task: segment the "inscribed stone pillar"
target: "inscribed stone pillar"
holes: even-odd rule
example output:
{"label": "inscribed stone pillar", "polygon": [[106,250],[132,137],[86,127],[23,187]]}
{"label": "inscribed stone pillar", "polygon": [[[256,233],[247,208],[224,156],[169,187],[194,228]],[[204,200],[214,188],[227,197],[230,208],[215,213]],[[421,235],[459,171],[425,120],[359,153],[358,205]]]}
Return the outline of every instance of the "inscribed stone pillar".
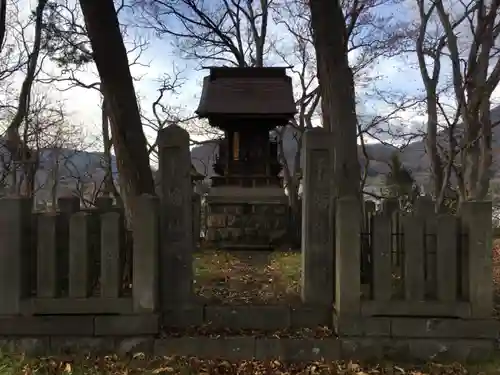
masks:
{"label": "inscribed stone pillar", "polygon": [[302,223],[302,243],[301,247],[302,257],[302,298],[304,303],[314,304],[331,305],[334,298],[334,201],[332,191],[333,169],[333,159],[332,152],[333,138],[332,134],[321,128],[307,130],[304,135],[303,146],[304,167],[303,172]]}
{"label": "inscribed stone pillar", "polygon": [[492,202],[484,202],[474,201],[472,202],[463,202],[461,209],[461,216],[463,225],[468,232],[468,251],[463,261],[468,265],[466,279],[469,285],[465,285],[471,305],[472,313],[472,318],[478,319],[491,317],[493,312],[493,291],[492,256]]}
{"label": "inscribed stone pillar", "polygon": [[192,284],[193,220],[191,172],[191,163],[189,147],[189,135],[187,131],[176,125],[171,125],[160,131],[158,136],[161,200],[160,228],[161,238],[160,258],[161,262],[161,285],[160,290],[162,303],[165,308],[189,303],[192,297]]}
{"label": "inscribed stone pillar", "polygon": [[28,198],[10,198],[0,198],[0,311],[0,315],[14,315],[20,313],[20,299],[29,292],[30,287],[29,283],[31,258],[30,260],[31,219],[32,200]]}
{"label": "inscribed stone pillar", "polygon": [[159,270],[160,266],[158,250],[159,250],[159,228],[158,211],[159,201],[156,196],[143,195],[136,198],[135,204],[136,206],[135,210],[136,218],[132,223],[132,228],[134,241],[133,262],[133,308],[135,313],[150,313],[156,311],[158,304],[158,290]]}
{"label": "inscribed stone pillar", "polygon": [[198,193],[193,193],[192,201],[193,209],[193,249],[197,249],[199,241],[200,237],[201,227],[201,197]]}

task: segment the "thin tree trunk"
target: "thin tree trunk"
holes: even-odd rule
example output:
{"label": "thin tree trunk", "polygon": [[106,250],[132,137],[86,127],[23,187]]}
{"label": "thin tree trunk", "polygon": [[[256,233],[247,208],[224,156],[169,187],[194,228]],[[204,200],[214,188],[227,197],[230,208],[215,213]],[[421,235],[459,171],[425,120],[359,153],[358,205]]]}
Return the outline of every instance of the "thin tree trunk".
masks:
{"label": "thin tree trunk", "polygon": [[110,194],[116,195],[116,191],[113,180],[111,149],[112,145],[109,133],[109,121],[107,104],[105,99],[103,99],[102,106],[102,125],[103,147],[103,154],[105,166],[105,174],[103,183],[104,187],[103,191],[103,195],[108,197],[112,195]]}
{"label": "thin tree trunk", "polygon": [[0,0],[0,52],[2,51],[4,44],[6,32],[6,18],[7,0]]}
{"label": "thin tree trunk", "polygon": [[103,93],[108,105],[111,130],[119,174],[120,191],[127,214],[127,221],[130,226],[133,215],[132,199],[136,196],[143,194],[155,194],[153,178],[149,163],[146,139],[143,129],[127,55],[126,49],[124,45],[113,0],[80,0],[88,35],[92,46],[94,59],[100,76]]}
{"label": "thin tree trunk", "polygon": [[[27,72],[22,84],[18,101],[18,106],[14,117],[8,127],[6,132],[7,140],[7,146],[11,155],[12,165],[11,175],[12,179],[11,194],[19,194],[20,191],[18,185],[17,167],[16,162],[25,163],[29,163],[32,161],[25,158],[29,153],[28,146],[21,139],[19,130],[29,111],[29,102],[32,86],[35,78],[38,59],[41,47],[41,40],[43,24],[43,13],[48,0],[39,0],[36,10],[35,29],[33,48],[28,60],[28,65]],[[22,172],[29,168],[21,167]]]}
{"label": "thin tree trunk", "polygon": [[336,196],[352,196],[359,197],[360,168],[357,151],[357,121],[355,107],[355,95],[353,73],[349,66],[347,55],[347,36],[342,8],[338,0],[310,0],[311,16],[311,22],[316,53],[321,96],[324,127],[334,133],[334,172],[335,176],[334,187]]}

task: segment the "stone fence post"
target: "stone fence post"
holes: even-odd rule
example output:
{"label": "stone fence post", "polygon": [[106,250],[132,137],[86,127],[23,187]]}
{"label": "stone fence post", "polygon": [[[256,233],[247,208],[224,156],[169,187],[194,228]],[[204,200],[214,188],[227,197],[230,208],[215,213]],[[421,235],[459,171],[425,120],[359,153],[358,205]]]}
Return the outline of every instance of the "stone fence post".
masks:
{"label": "stone fence post", "polygon": [[30,232],[32,223],[31,217],[32,209],[32,200],[29,198],[17,197],[0,198],[0,315],[15,315],[21,313],[20,302],[22,297],[29,293],[30,285],[30,267],[31,261],[30,254],[31,236]]}
{"label": "stone fence post", "polygon": [[466,294],[471,304],[472,313],[471,317],[475,319],[487,318],[491,318],[493,311],[493,286],[492,253],[492,202],[463,202],[461,209],[461,217],[464,228],[468,234],[468,249],[463,262],[468,266],[464,271],[462,277],[466,277],[463,284],[466,290]]}
{"label": "stone fence post", "polygon": [[97,209],[104,212],[110,211],[113,207],[113,200],[111,197],[103,196],[99,196],[101,197],[96,197],[94,204]]}
{"label": "stone fence post", "polygon": [[77,197],[73,196],[70,196],[66,197],[62,197],[58,198],[57,203],[60,212],[67,214],[72,214],[72,213],[80,211],[80,199]]}
{"label": "stone fence post", "polygon": [[303,142],[303,148],[304,166],[303,170],[302,221],[302,242],[301,246],[302,256],[302,299],[304,303],[312,304],[327,305],[331,306],[334,300],[334,203],[332,187],[333,171],[333,157],[332,153],[333,135],[322,128],[318,128],[305,131]]}
{"label": "stone fence post", "polygon": [[360,314],[360,309],[361,287],[360,281],[361,223],[362,223],[360,202],[356,197],[340,197],[336,203],[336,243],[335,247],[336,257],[335,261],[336,269],[335,273],[336,277],[335,307],[337,311],[337,316],[356,316]]}
{"label": "stone fence post", "polygon": [[159,288],[159,235],[159,200],[156,196],[144,195],[136,198],[135,205],[135,218],[132,223],[133,241],[134,250],[133,253],[133,300],[134,312],[139,313],[151,313],[156,311],[158,306]]}
{"label": "stone fence post", "polygon": [[189,304],[192,299],[192,292],[193,272],[192,268],[193,244],[193,215],[192,198],[193,190],[191,180],[191,160],[189,146],[189,135],[187,131],[176,125],[170,125],[159,132],[158,136],[161,203],[160,224],[161,242],[160,246],[161,278],[160,290],[162,305],[165,309]]}
{"label": "stone fence post", "polygon": [[201,230],[201,197],[198,193],[193,193],[192,199],[193,213],[193,250],[197,249],[199,243]]}

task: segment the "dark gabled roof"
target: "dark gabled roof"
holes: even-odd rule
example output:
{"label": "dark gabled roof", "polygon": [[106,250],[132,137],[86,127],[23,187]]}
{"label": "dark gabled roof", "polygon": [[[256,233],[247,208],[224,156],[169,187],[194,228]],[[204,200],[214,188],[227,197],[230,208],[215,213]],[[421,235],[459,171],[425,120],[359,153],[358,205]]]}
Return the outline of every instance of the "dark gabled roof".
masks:
{"label": "dark gabled roof", "polygon": [[292,117],[296,111],[291,78],[286,75],[286,68],[239,68],[218,67],[210,69],[210,75],[204,78],[202,94],[198,108],[196,112],[201,118],[220,115],[263,115]]}

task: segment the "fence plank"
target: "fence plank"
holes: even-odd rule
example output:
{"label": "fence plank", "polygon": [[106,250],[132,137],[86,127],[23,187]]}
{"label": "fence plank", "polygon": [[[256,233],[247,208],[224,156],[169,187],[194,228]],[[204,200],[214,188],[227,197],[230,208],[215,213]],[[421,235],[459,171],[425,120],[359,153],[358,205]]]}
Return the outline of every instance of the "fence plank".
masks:
{"label": "fence plank", "polygon": [[386,301],[391,299],[392,295],[392,280],[391,257],[391,219],[387,216],[378,215],[373,217],[373,235],[372,239],[373,243],[373,296],[374,300],[379,301]]}
{"label": "fence plank", "polygon": [[37,224],[38,228],[37,251],[37,296],[43,298],[54,298],[57,294],[57,282],[58,278],[57,265],[57,227],[58,215],[53,213],[43,214],[38,216]]}
{"label": "fence plank", "polygon": [[154,196],[144,195],[136,198],[135,218],[132,223],[133,237],[133,303],[134,313],[148,313],[156,311],[158,306],[159,288],[159,216],[158,212],[159,202],[158,198]]}
{"label": "fence plank", "polygon": [[101,215],[101,279],[100,284],[101,292],[101,296],[105,298],[115,298],[119,297],[122,283],[122,254],[121,250],[123,235],[121,223],[121,217],[119,213],[115,212],[109,212]]}
{"label": "fence plank", "polygon": [[90,240],[89,226],[90,215],[84,212],[79,212],[71,216],[70,221],[70,226],[69,263],[69,297],[82,298],[88,297],[90,290],[89,244]]}
{"label": "fence plank", "polygon": [[420,217],[412,216],[405,216],[403,220],[404,246],[404,273],[405,299],[408,301],[420,301],[424,300],[425,285],[424,282],[424,228],[423,221]]}
{"label": "fence plank", "polygon": [[31,224],[31,216],[32,200],[25,198],[14,198],[0,198],[0,315],[9,315],[19,314],[21,307],[20,305],[21,299],[28,291],[29,285],[26,271],[29,271],[29,264],[28,243],[30,236],[29,227]]}
{"label": "fence plank", "polygon": [[457,237],[458,223],[456,217],[449,215],[439,215],[437,218],[437,252],[436,256],[437,268],[437,294],[438,300],[445,302],[451,302],[457,300]]}

